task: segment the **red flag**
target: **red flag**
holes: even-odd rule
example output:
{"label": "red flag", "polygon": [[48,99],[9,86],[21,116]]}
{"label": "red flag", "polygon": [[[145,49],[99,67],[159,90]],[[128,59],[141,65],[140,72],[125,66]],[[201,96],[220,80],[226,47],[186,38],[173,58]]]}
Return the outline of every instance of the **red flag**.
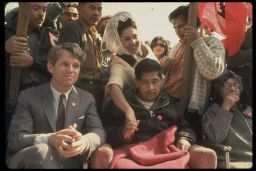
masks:
{"label": "red flag", "polygon": [[214,31],[221,34],[223,36],[227,38],[222,41],[224,45],[224,46],[228,52],[228,55],[231,56],[235,55],[239,50],[244,40],[245,32],[246,28],[247,10],[246,4],[243,2],[199,2],[198,5],[198,13],[201,23],[207,26],[213,30]]}

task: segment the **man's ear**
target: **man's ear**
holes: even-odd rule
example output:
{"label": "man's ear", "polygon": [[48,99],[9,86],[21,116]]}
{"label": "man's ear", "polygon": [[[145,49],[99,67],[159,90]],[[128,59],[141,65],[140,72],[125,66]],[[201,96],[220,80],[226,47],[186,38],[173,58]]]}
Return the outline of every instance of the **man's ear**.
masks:
{"label": "man's ear", "polygon": [[47,64],[47,68],[50,73],[52,74],[53,72],[53,66],[54,68],[53,64],[52,64],[48,62]]}

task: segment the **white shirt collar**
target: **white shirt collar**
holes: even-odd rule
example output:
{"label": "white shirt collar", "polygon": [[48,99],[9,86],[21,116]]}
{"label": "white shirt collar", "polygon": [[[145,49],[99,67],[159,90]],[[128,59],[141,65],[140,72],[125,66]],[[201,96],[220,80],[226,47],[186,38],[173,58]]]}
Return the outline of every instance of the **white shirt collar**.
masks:
{"label": "white shirt collar", "polygon": [[[53,87],[52,82],[50,85],[55,101],[58,101],[60,97],[61,94],[64,94],[58,91]],[[72,86],[69,90],[64,93],[65,95],[65,99],[67,100],[72,89],[77,93],[77,92],[74,86]]]}

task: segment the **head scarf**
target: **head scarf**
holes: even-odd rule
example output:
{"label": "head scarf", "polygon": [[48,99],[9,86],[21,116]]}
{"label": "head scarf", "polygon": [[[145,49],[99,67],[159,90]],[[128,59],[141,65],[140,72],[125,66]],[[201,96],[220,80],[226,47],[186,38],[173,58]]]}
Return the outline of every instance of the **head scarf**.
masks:
{"label": "head scarf", "polygon": [[[106,26],[105,31],[103,37],[103,41],[106,42],[106,45],[109,50],[114,53],[120,54],[135,55],[133,54],[132,54],[125,49],[121,42],[120,37],[117,30],[119,21],[125,22],[129,18],[134,21],[134,20],[130,13],[126,12],[119,12],[117,13],[111,17]],[[136,53],[141,53],[141,41],[139,41],[139,44],[138,49]]]}

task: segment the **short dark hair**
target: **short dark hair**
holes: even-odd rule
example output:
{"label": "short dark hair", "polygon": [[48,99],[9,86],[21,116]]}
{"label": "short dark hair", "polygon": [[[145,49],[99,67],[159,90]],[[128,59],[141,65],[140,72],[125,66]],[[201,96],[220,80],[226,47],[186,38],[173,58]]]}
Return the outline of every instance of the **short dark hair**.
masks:
{"label": "short dark hair", "polygon": [[77,8],[78,6],[79,5],[75,3],[71,3],[67,5],[66,4],[66,8],[70,7]]}
{"label": "short dark hair", "polygon": [[153,39],[151,42],[150,46],[152,50],[153,50],[153,49],[156,45],[158,40],[160,40],[164,42],[165,43],[164,52],[162,56],[160,57],[166,56],[167,55],[169,50],[168,43],[166,39],[163,38],[165,37],[159,36],[158,36],[154,38]]}
{"label": "short dark hair", "polygon": [[123,22],[124,21],[119,21],[118,24],[117,31],[119,35],[120,36],[125,29],[131,27],[135,28],[136,30],[137,28],[136,23],[130,18],[127,19],[127,20]]}
{"label": "short dark hair", "polygon": [[161,78],[162,76],[162,68],[160,64],[156,61],[152,59],[148,58],[147,58],[145,59],[144,59],[137,64],[135,68],[135,76],[137,80],[140,80],[143,74],[143,73],[148,72],[157,72],[159,77]]}
{"label": "short dark hair", "polygon": [[231,78],[235,80],[240,86],[240,92],[242,92],[243,88],[242,82],[242,78],[238,75],[233,72],[234,71],[229,70],[225,70],[222,74],[222,75],[215,79],[212,83],[211,95],[211,99],[212,103],[216,103],[221,105],[223,101],[222,92],[221,87],[223,87],[226,81]]}
{"label": "short dark hair", "polygon": [[175,9],[175,10],[170,13],[168,18],[170,22],[174,19],[176,19],[181,16],[182,16],[185,22],[187,22],[188,18],[188,6],[179,6],[179,7]]}
{"label": "short dark hair", "polygon": [[54,65],[60,56],[61,54],[61,50],[66,50],[70,52],[75,58],[79,60],[81,66],[82,65],[84,60],[85,60],[86,56],[86,54],[84,52],[77,43],[61,43],[63,44],[59,44],[54,47],[51,48],[48,54],[48,62]]}
{"label": "short dark hair", "polygon": [[[182,17],[185,22],[187,23],[188,19],[188,17],[189,5],[185,5],[187,6],[180,6],[170,13],[168,17],[168,18],[171,23],[173,19],[178,19],[176,18]],[[197,27],[201,26],[200,25],[200,21],[198,17],[197,18]]]}

